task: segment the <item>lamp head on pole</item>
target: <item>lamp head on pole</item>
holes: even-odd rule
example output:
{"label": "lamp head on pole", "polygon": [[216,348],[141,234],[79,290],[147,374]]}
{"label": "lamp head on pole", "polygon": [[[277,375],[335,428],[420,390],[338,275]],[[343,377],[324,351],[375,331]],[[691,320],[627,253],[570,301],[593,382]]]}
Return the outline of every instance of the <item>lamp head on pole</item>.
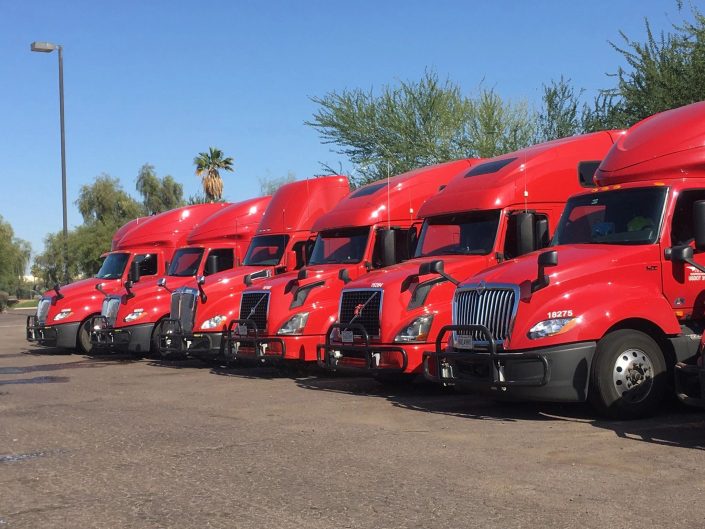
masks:
{"label": "lamp head on pole", "polygon": [[31,43],[31,51],[38,52],[49,53],[60,47],[59,45],[47,42],[35,41]]}

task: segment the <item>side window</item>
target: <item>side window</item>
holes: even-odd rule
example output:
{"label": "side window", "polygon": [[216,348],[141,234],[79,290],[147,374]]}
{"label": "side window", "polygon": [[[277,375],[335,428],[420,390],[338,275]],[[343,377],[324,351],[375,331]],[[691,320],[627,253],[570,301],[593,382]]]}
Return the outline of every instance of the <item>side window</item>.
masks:
{"label": "side window", "polygon": [[157,274],[157,263],[158,259],[156,254],[140,254],[135,257],[135,260],[139,265],[140,276],[148,276]]}
{"label": "side window", "polygon": [[671,245],[681,245],[688,244],[694,239],[693,214],[693,206],[696,201],[705,200],[705,190],[693,190],[682,192],[677,201],[672,218],[671,229]]}
{"label": "side window", "polygon": [[218,261],[217,272],[219,272],[233,268],[234,264],[234,253],[232,248],[227,248],[225,249],[216,249],[210,251],[209,256],[214,255],[218,257]]}

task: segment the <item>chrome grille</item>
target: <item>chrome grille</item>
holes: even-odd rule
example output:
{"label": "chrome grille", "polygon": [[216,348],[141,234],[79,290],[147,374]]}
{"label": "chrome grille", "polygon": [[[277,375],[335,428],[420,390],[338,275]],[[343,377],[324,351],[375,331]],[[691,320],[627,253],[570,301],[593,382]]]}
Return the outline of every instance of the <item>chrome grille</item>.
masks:
{"label": "chrome grille", "polygon": [[[510,287],[484,287],[480,288],[472,288],[456,291],[453,310],[453,323],[457,325],[481,325],[486,327],[491,333],[493,340],[501,343],[509,337],[512,323],[516,309],[517,296],[515,290]],[[479,332],[457,332],[456,334],[471,337],[473,341],[486,342],[486,336]]]}
{"label": "chrome grille", "polygon": [[44,324],[51,304],[51,298],[46,298],[44,297],[39,300],[36,314],[37,320],[39,324]]}
{"label": "chrome grille", "polygon": [[369,337],[379,337],[380,333],[380,314],[382,294],[382,290],[360,290],[352,289],[343,291],[340,300],[339,318],[341,324],[355,323],[362,325],[367,333]]}
{"label": "chrome grille", "polygon": [[240,318],[245,320],[249,319],[255,322],[258,331],[266,330],[269,300],[269,292],[245,292],[242,296],[240,310]]}
{"label": "chrome grille", "polygon": [[193,331],[198,294],[197,290],[190,288],[179,288],[172,293],[171,298],[170,318],[179,320],[183,332],[190,333]]}
{"label": "chrome grille", "polygon": [[120,305],[120,297],[114,296],[109,296],[104,299],[102,304],[101,315],[107,319],[109,325],[114,327]]}

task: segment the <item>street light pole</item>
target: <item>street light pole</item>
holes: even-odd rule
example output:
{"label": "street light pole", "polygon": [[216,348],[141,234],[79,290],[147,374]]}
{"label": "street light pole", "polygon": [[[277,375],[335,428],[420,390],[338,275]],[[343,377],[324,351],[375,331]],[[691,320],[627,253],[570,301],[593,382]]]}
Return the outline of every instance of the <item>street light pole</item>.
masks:
{"label": "street light pole", "polygon": [[68,264],[69,253],[68,252],[68,233],[67,210],[67,194],[66,171],[65,138],[64,106],[63,67],[63,48],[61,45],[44,42],[38,42],[36,41],[31,43],[31,51],[36,52],[51,53],[54,49],[58,50],[59,88],[61,152],[62,188],[63,224],[64,267],[64,281],[67,285],[69,281]]}

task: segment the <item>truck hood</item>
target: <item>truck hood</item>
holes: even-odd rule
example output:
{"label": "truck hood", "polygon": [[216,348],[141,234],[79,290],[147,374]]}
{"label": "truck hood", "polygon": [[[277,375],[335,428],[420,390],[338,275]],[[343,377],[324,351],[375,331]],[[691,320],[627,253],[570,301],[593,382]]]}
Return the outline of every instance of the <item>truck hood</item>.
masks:
{"label": "truck hood", "polygon": [[466,283],[476,283],[480,282],[514,284],[522,287],[522,297],[529,295],[523,290],[533,281],[537,279],[537,258],[540,253],[550,250],[557,250],[558,262],[556,267],[546,268],[545,272],[550,278],[548,289],[552,286],[562,285],[566,287],[568,283],[578,278],[583,282],[587,282],[592,275],[604,278],[606,268],[611,270],[637,264],[658,257],[658,245],[618,245],[596,244],[557,246],[534,252],[492,267],[471,277]]}
{"label": "truck hood", "polygon": [[[268,315],[267,333],[271,335],[279,329],[283,323],[295,314],[301,312],[309,312],[308,321],[305,334],[323,334],[336,317],[340,293],[345,284],[339,277],[340,270],[347,270],[352,278],[361,271],[358,263],[346,266],[338,264],[312,265],[306,267],[307,277],[302,279],[298,279],[298,272],[292,272],[280,275],[248,288],[245,292],[266,290],[270,292],[270,301]],[[302,303],[295,307],[291,306],[297,294],[306,296]]]}
{"label": "truck hood", "polygon": [[[216,281],[209,281],[208,277],[203,288],[207,296],[206,304],[198,301],[194,323],[194,329],[199,331],[203,322],[217,316],[226,316],[228,320],[238,318],[241,292],[248,288],[244,283],[245,276],[255,274],[259,272],[273,272],[273,266],[241,266],[218,276]],[[266,281],[271,281],[271,278],[254,278],[252,289]],[[211,330],[221,332],[221,328]]]}
{"label": "truck hood", "polygon": [[88,278],[60,287],[60,294],[64,297],[59,299],[53,289],[45,292],[44,297],[49,297],[52,301],[46,320],[48,324],[52,323],[56,315],[63,310],[71,309],[72,313],[70,317],[63,319],[60,323],[68,323],[82,320],[89,315],[100,312],[104,296],[94,287],[101,282],[104,292],[110,294],[121,290],[122,283],[121,279],[106,279]]}
{"label": "truck hood", "polygon": [[[351,289],[383,289],[383,300],[380,317],[381,329],[380,342],[385,343],[392,343],[399,331],[417,317],[426,314],[434,314],[434,320],[431,335],[444,325],[450,324],[451,314],[451,303],[455,289],[455,285],[435,274],[418,275],[419,265],[436,260],[443,260],[445,273],[458,280],[463,280],[477,272],[486,268],[496,262],[493,255],[450,255],[418,258],[369,273],[346,285],[342,292]],[[419,285],[424,285],[413,304],[411,299]]]}

